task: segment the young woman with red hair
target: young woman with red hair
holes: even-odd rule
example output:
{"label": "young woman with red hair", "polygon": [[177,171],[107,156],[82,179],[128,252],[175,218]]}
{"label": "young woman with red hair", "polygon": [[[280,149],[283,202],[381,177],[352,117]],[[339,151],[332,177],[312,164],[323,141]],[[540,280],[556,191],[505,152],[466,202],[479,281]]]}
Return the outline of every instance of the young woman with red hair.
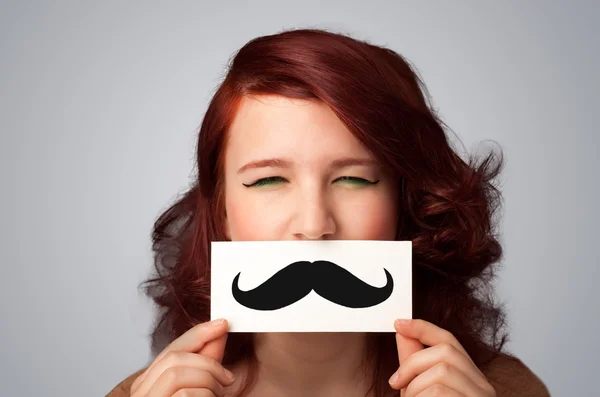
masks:
{"label": "young woman with red hair", "polygon": [[[153,236],[156,276],[146,282],[146,292],[162,310],[153,333],[154,362],[117,385],[109,397],[292,396],[363,396],[444,397],[549,396],[544,385],[521,361],[501,351],[506,340],[504,312],[492,299],[491,279],[503,251],[495,235],[501,195],[493,183],[502,166],[502,158],[492,152],[482,159],[463,160],[452,148],[441,121],[432,110],[426,88],[406,60],[392,50],[325,30],[292,30],[253,39],[238,51],[209,106],[199,132],[197,152],[197,178],[189,190],[156,221]],[[210,241],[292,239],[411,240],[413,245],[413,320],[393,320],[396,334],[338,333],[296,333],[228,334],[227,320],[209,321],[210,279]]]}

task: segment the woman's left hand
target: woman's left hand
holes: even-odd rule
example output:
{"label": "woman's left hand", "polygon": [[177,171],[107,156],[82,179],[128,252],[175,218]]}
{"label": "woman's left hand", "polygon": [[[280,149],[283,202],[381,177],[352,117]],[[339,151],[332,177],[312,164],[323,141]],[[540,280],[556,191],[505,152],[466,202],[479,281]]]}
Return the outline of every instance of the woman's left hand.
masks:
{"label": "woman's left hand", "polygon": [[[408,320],[404,322],[397,320],[394,324],[399,357],[400,367],[390,379],[390,384],[393,389],[401,390],[401,397],[496,397],[496,392],[455,337],[449,332],[429,322],[422,320]],[[431,346],[425,349],[424,345]]]}

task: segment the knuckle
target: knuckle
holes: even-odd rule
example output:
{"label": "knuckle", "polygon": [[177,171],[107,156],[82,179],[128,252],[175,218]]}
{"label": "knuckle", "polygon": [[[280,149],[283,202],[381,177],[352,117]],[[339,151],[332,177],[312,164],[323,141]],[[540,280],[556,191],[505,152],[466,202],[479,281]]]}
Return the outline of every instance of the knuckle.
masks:
{"label": "knuckle", "polygon": [[448,357],[454,354],[455,349],[453,345],[447,342],[439,345],[439,350],[440,348],[441,353],[444,357]]}
{"label": "knuckle", "polygon": [[175,367],[170,367],[166,369],[165,369],[161,375],[159,377],[160,380],[166,382],[167,384],[171,384],[175,383],[175,382],[179,376],[180,373],[179,368]]}
{"label": "knuckle", "polygon": [[437,379],[440,379],[448,377],[451,374],[452,370],[452,366],[449,364],[445,362],[441,362],[437,364],[436,364],[435,368]]}
{"label": "knuckle", "polygon": [[181,355],[180,352],[174,351],[169,351],[163,356],[162,360],[168,367],[172,367],[179,363]]}

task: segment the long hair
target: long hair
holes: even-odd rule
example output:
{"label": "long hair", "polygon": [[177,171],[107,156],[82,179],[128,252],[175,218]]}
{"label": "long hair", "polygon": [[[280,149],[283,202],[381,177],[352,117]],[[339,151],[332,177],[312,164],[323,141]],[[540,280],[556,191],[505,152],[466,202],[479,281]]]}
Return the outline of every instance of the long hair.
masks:
{"label": "long hair", "polygon": [[[190,188],[156,220],[152,236],[156,274],[144,283],[146,294],[153,299],[159,311],[152,335],[152,346],[155,353],[193,326],[210,319],[210,241],[224,241],[224,196],[223,155],[228,130],[243,95],[274,94],[292,98],[316,100],[326,103],[357,139],[384,165],[396,174],[401,187],[397,239],[413,241],[413,316],[433,323],[453,333],[477,365],[481,366],[499,354],[507,338],[504,308],[494,302],[492,282],[503,251],[497,237],[497,215],[502,195],[494,182],[503,165],[502,155],[491,151],[484,157],[469,156],[468,161],[461,158],[446,135],[447,127],[433,109],[432,102],[424,84],[408,61],[392,50],[341,34],[319,29],[298,29],[255,38],[243,46],[231,60],[226,76],[210,102],[199,131],[197,150],[197,174]],[[388,389],[387,378],[399,365],[393,334],[373,334],[366,357],[374,379],[371,390],[379,397]],[[251,334],[230,334],[225,350],[224,365],[246,360],[252,370],[255,360]],[[250,387],[256,372],[251,370],[245,386]]]}

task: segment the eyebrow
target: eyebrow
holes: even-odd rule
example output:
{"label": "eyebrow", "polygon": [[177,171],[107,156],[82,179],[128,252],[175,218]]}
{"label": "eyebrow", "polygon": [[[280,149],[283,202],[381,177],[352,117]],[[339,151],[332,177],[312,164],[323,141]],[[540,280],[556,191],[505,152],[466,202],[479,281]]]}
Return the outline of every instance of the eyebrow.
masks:
{"label": "eyebrow", "polygon": [[[264,167],[283,168],[289,168],[294,163],[291,161],[286,159],[274,158],[264,159],[249,162],[240,168],[237,173],[239,174],[249,169],[264,168]],[[351,158],[347,157],[334,160],[329,165],[330,168],[337,169],[352,166],[373,166],[377,165],[377,162],[368,158]]]}

